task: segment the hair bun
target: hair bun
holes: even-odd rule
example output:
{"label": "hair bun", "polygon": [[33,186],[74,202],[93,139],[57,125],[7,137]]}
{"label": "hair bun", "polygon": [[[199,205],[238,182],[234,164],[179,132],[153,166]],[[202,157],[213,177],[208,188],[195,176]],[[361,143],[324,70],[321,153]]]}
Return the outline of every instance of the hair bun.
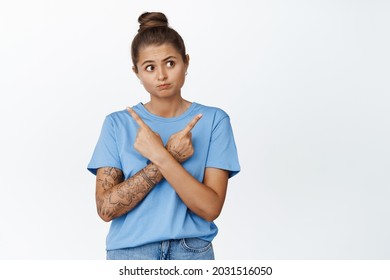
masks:
{"label": "hair bun", "polygon": [[163,13],[159,12],[146,12],[139,16],[138,21],[140,25],[138,32],[140,32],[148,28],[159,27],[168,27],[168,20],[166,16]]}

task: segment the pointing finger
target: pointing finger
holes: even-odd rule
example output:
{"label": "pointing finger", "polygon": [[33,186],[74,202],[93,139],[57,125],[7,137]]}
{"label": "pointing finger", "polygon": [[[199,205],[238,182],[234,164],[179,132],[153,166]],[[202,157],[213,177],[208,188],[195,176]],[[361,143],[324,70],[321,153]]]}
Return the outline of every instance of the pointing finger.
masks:
{"label": "pointing finger", "polygon": [[189,133],[194,127],[201,118],[202,116],[202,114],[199,114],[193,118],[182,131],[185,134]]}
{"label": "pointing finger", "polygon": [[147,126],[144,122],[132,108],[128,107],[127,106],[127,110],[131,116],[140,127],[144,127]]}

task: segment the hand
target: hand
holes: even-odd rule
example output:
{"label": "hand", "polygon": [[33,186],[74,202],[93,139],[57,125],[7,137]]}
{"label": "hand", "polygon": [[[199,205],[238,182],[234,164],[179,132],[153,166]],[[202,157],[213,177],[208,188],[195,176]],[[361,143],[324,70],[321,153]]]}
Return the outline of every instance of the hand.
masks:
{"label": "hand", "polygon": [[136,138],[134,144],[134,148],[143,156],[154,162],[154,158],[156,158],[160,154],[165,151],[165,149],[161,138],[159,134],[154,132],[150,127],[143,122],[143,121],[134,110],[128,107],[127,110],[132,117],[139,126]]}
{"label": "hand", "polygon": [[170,153],[178,162],[182,163],[193,155],[194,151],[192,144],[192,136],[191,131],[193,128],[201,118],[203,114],[199,114],[193,118],[187,125],[184,129],[170,136],[170,137],[166,145],[167,149]]}

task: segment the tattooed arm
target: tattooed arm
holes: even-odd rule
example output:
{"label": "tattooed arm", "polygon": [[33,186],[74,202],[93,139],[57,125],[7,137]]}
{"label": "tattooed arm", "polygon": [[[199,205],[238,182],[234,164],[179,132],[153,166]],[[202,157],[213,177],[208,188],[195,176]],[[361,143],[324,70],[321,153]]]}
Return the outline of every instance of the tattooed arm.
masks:
{"label": "tattooed arm", "polygon": [[97,212],[102,219],[107,222],[124,214],[132,210],[150,191],[163,178],[160,172],[155,165],[151,163],[131,177],[124,181],[123,176],[123,172],[119,169],[111,167],[103,167],[98,169],[96,179],[96,196]]}
{"label": "tattooed arm", "polygon": [[[98,215],[105,221],[110,221],[132,210],[152,189],[156,184],[162,180],[163,176],[157,167],[154,163],[151,163],[130,178],[124,181],[123,176],[123,172],[119,169],[111,167],[103,167],[98,169],[96,180],[96,200]],[[191,157],[194,152],[190,135],[182,132],[172,135],[169,140],[166,147],[163,146],[160,136],[154,132],[142,122],[142,125],[137,134],[137,139],[143,137],[144,141],[135,141],[145,147],[149,154],[158,154],[157,149],[162,149],[168,151],[177,162],[181,163]],[[189,125],[194,126],[200,117],[196,117]]]}

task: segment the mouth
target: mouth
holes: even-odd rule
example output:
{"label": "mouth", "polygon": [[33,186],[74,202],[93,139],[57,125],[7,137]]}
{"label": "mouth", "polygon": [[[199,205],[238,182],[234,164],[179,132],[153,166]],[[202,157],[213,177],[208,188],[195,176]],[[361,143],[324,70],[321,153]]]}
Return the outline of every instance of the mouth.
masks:
{"label": "mouth", "polygon": [[159,89],[167,89],[172,85],[168,83],[163,83],[165,84],[161,84],[156,87]]}

